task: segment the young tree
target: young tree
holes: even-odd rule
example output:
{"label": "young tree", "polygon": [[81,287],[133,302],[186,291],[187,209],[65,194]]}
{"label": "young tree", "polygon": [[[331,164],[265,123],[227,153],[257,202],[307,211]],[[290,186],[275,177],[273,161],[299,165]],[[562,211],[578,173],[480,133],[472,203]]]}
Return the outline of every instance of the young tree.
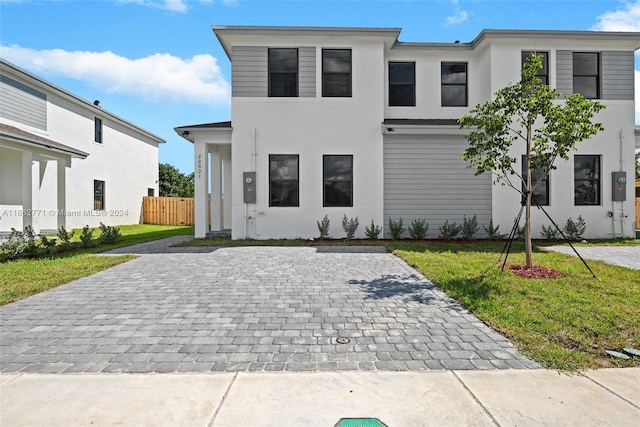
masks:
{"label": "young tree", "polygon": [[[459,120],[460,128],[472,129],[467,138],[469,145],[462,155],[462,159],[470,163],[469,167],[476,169],[475,174],[490,173],[494,175],[494,182],[509,186],[521,194],[525,207],[526,267],[532,268],[531,219],[531,196],[540,183],[555,168],[554,163],[557,158],[568,160],[570,151],[575,149],[576,143],[589,139],[603,129],[602,124],[591,121],[595,114],[605,107],[596,101],[587,100],[581,94],[573,94],[560,102],[556,101],[564,95],[544,84],[535,74],[543,67],[542,56],[531,54],[523,64],[521,81],[498,90],[494,95],[494,99],[477,106]],[[517,143],[525,143],[524,163],[522,171],[515,167],[516,159],[512,146]],[[537,178],[532,182],[532,171]]]}

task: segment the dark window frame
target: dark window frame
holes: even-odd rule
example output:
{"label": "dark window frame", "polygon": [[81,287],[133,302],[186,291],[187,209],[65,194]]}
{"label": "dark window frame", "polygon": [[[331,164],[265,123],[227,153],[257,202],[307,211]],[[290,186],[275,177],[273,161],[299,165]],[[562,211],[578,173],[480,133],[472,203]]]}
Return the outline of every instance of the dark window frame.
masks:
{"label": "dark window frame", "polygon": [[[441,107],[468,107],[469,102],[468,91],[468,72],[469,74],[468,62],[456,62],[443,61],[441,64]],[[450,67],[456,65],[464,65],[465,83],[445,83],[443,78],[444,76],[443,72],[443,68],[446,66]],[[464,87],[464,104],[445,104],[444,93],[444,87]]]}
{"label": "dark window frame", "polygon": [[[550,206],[550,176],[548,173],[547,176],[539,181],[540,183],[537,188],[533,191],[532,198],[532,206],[535,206],[537,198],[542,198],[543,196],[542,194],[536,193],[542,188],[544,188],[544,198],[540,204],[540,202],[536,203],[541,206]],[[522,184],[522,188],[523,194],[526,190],[525,186],[526,178],[526,162],[525,155],[522,155],[522,166],[521,168],[523,180]],[[532,171],[532,182],[534,186],[537,180],[533,178],[536,174],[534,173],[537,171]],[[525,200],[523,196],[523,201]]]}
{"label": "dark window frame", "polygon": [[[602,71],[601,69],[602,65],[600,52],[589,52],[577,51],[572,53],[573,83],[574,93],[581,93],[575,89],[576,85],[576,78],[595,78],[595,89],[596,97],[590,97],[587,99],[601,99],[601,75]],[[594,55],[596,58],[596,74],[577,74],[575,65],[576,59],[576,55]]]}
{"label": "dark window frame", "polygon": [[[549,85],[549,77],[551,73],[549,59],[549,52],[545,51],[521,51],[521,66],[525,64],[526,59],[532,54],[541,55],[543,58],[543,68],[537,71],[536,76],[541,80],[543,85]],[[546,68],[546,73],[544,72]]]}
{"label": "dark window frame", "polygon": [[[298,154],[269,154],[269,207],[300,207],[300,162]],[[285,160],[286,159],[290,160],[295,159],[296,161],[296,179],[286,178],[274,178],[271,173],[272,161]],[[291,203],[274,203],[273,197],[275,196],[274,189],[274,184],[280,184],[283,183],[296,183],[296,189],[295,201]],[[280,200],[284,200],[284,198],[280,198]]]}
{"label": "dark window frame", "polygon": [[[322,183],[323,187],[323,207],[353,207],[354,198],[353,189],[354,164],[353,159],[354,155],[342,154],[329,154],[327,155],[323,155],[323,179]],[[349,179],[344,180],[332,179],[327,179],[327,161],[331,158],[338,158],[336,157],[349,158],[350,160],[350,164]],[[327,200],[330,196],[327,192],[327,184],[334,183],[338,183],[341,182],[349,182],[348,192],[349,202],[347,203],[343,203]]]}
{"label": "dark window frame", "polygon": [[[416,61],[390,61],[388,64],[388,82],[389,86],[388,95],[388,102],[389,106],[416,106]],[[411,65],[413,69],[413,80],[411,84],[405,83],[392,83],[392,65]],[[412,96],[411,100],[407,102],[393,98],[391,89],[401,87],[411,88]]]}
{"label": "dark window frame", "polygon": [[[353,85],[353,58],[352,49],[348,48],[322,48],[322,97],[352,97]],[[349,52],[349,72],[343,72],[327,71],[325,68],[325,52],[334,52],[336,51],[345,52]],[[349,85],[347,93],[333,94],[329,94],[327,78],[328,75],[344,75],[348,76]]]}
{"label": "dark window frame", "polygon": [[98,118],[99,117],[94,117],[94,142],[102,144],[103,142],[103,124],[102,119]]}
{"label": "dark window frame", "polygon": [[[102,211],[106,210],[106,185],[105,181],[101,180],[94,179],[94,197],[93,210],[98,211]],[[98,192],[98,188],[96,184],[101,183],[101,191]]]}
{"label": "dark window frame", "polygon": [[[269,48],[267,53],[268,71],[268,97],[299,97],[299,50],[296,48]],[[296,71],[272,71],[272,53],[276,51],[296,51]],[[282,94],[274,93],[274,88],[272,87],[273,79],[273,75],[289,75],[294,73],[295,77],[295,94],[287,93]]]}
{"label": "dark window frame", "polygon": [[[600,155],[574,155],[574,174],[573,178],[574,184],[574,206],[602,206],[602,160]],[[576,167],[576,158],[593,158],[595,162],[597,177],[593,178],[577,178]],[[593,202],[587,202],[585,197],[578,198],[578,189],[583,186],[578,184],[586,182],[586,187],[594,190],[593,198]]]}

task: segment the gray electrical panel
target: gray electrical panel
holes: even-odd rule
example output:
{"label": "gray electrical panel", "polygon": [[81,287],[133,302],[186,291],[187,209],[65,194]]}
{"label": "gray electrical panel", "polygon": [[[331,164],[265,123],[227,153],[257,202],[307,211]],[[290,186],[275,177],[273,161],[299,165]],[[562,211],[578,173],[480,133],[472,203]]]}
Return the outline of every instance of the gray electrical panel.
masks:
{"label": "gray electrical panel", "polygon": [[623,171],[619,172],[612,172],[612,201],[626,201],[626,190],[627,186],[626,184],[627,180],[626,176],[626,172]]}
{"label": "gray electrical panel", "polygon": [[256,178],[256,172],[243,172],[243,179],[244,199],[244,203],[256,203],[256,186],[255,182]]}

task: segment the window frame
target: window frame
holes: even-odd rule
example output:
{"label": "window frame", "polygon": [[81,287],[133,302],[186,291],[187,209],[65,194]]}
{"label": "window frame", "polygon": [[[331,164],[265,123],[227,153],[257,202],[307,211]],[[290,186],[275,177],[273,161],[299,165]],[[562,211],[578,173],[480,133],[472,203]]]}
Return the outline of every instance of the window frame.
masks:
{"label": "window frame", "polygon": [[[269,154],[269,207],[300,207],[300,165],[299,154]],[[291,183],[296,182],[296,196],[295,203],[291,204],[273,204],[273,198],[274,192],[272,186],[273,183]],[[271,172],[271,166],[273,161],[277,161],[279,159],[286,159],[284,158],[295,159],[297,164],[296,179],[287,178],[273,179]]]}
{"label": "window frame", "polygon": [[[323,198],[323,207],[353,207],[354,203],[353,179],[354,175],[354,156],[351,154],[325,154],[323,157],[323,162],[322,166],[323,172],[322,186]],[[350,164],[349,179],[347,180],[327,179],[327,160],[330,158],[335,158],[338,157],[350,158]],[[330,182],[349,182],[349,204],[334,203],[328,203],[327,196],[326,185]]]}
{"label": "window frame", "polygon": [[[299,97],[299,48],[268,48],[267,54],[268,82],[268,97]],[[296,71],[272,71],[272,51],[295,51],[296,55]],[[274,94],[272,86],[273,80],[272,76],[275,74],[280,75],[285,75],[295,74],[295,94]]]}
{"label": "window frame", "polygon": [[[93,190],[94,195],[93,210],[96,211],[106,211],[106,185],[105,181],[101,180],[94,179],[94,192]],[[96,190],[96,184],[101,183],[101,191],[99,194]],[[99,203],[99,205],[96,204]]]}
{"label": "window frame", "polygon": [[94,117],[94,142],[97,143],[102,144],[103,142],[103,124],[102,119],[98,117]]}
{"label": "window frame", "polygon": [[[536,77],[540,79],[544,85],[549,86],[550,84],[549,76],[551,75],[550,65],[549,58],[549,52],[547,51],[523,50],[521,53],[521,68],[525,62],[528,57],[533,53],[534,54],[543,56],[543,68],[536,73]],[[546,73],[540,73],[545,69],[546,67]]]}
{"label": "window frame", "polygon": [[[585,98],[590,99],[601,99],[601,74],[602,72],[601,67],[602,65],[600,52],[588,51],[573,51],[572,54],[572,74],[573,92],[582,94]],[[576,74],[576,70],[575,63],[576,59],[576,54],[581,55],[594,55],[596,58],[596,74]],[[587,98],[583,93],[575,91],[576,83],[576,77],[580,78],[595,77],[595,88],[596,96]]]}
{"label": "window frame", "polygon": [[[353,87],[353,54],[351,48],[323,48],[321,53],[322,69],[322,97],[352,97]],[[349,52],[349,72],[334,72],[325,70],[325,52],[336,51]],[[327,94],[327,85],[328,87],[326,76],[328,75],[348,75],[349,86],[347,94]]]}
{"label": "window frame", "polygon": [[[468,91],[468,77],[469,71],[468,62],[447,61],[443,61],[440,63],[441,79],[441,107],[468,107],[469,102]],[[464,65],[465,69],[465,83],[445,83],[443,77],[443,68],[446,66],[452,66],[455,65]],[[445,104],[444,93],[444,87],[459,87],[464,86],[464,104],[460,105],[456,104],[456,105]]]}
{"label": "window frame", "polygon": [[[550,173],[545,178],[540,180],[540,183],[537,188],[533,191],[532,198],[532,206],[534,206],[534,197],[541,195],[536,194],[536,190],[544,186],[545,192],[545,198],[542,203],[538,203],[539,206],[550,206]],[[525,155],[522,155],[521,161],[522,161],[521,167],[522,177],[523,178],[522,185],[522,192],[524,193],[526,190],[525,186],[526,176],[526,162]],[[532,177],[536,173],[532,169]],[[523,196],[523,203],[525,199]]]}
{"label": "window frame", "polygon": [[[582,154],[580,155],[574,155],[573,164],[574,206],[602,206],[602,160],[601,155],[588,155]],[[597,165],[597,178],[577,178],[576,167],[576,158],[580,157],[585,157],[595,158]],[[596,182],[596,192],[595,197],[596,199],[594,203],[585,203],[583,198],[581,198],[582,202],[580,204],[577,197],[578,183],[582,182],[586,182],[590,186],[589,183]]]}
{"label": "window frame", "polygon": [[[397,107],[395,106],[404,107],[416,107],[416,61],[388,61],[388,105],[392,107]],[[412,65],[413,69],[413,80],[411,84],[401,83],[392,83],[392,70],[391,72],[392,65],[398,65],[403,64]],[[406,103],[392,102],[392,87],[412,87],[412,98],[410,103]]]}

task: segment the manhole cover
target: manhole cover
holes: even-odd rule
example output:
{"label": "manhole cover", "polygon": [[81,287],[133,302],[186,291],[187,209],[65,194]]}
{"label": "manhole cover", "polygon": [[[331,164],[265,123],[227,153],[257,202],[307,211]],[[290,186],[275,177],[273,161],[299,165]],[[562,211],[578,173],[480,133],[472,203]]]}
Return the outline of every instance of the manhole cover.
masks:
{"label": "manhole cover", "polygon": [[387,427],[386,425],[376,418],[341,418],[335,426],[336,427]]}
{"label": "manhole cover", "polygon": [[350,342],[351,341],[347,338],[343,337],[339,337],[335,339],[338,344],[346,344]]}

